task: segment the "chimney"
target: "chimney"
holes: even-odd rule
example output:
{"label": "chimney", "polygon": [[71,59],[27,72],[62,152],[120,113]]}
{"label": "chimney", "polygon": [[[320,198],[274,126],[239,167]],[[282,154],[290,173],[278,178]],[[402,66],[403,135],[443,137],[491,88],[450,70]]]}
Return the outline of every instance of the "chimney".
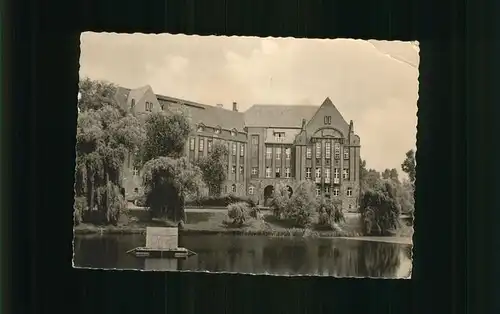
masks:
{"label": "chimney", "polygon": [[349,126],[350,132],[354,132],[353,120],[350,120],[350,125]]}
{"label": "chimney", "polygon": [[305,130],[306,123],[306,119],[302,119],[302,130]]}
{"label": "chimney", "polygon": [[221,108],[223,108],[223,104],[216,104],[216,107]]}
{"label": "chimney", "polygon": [[238,111],[237,105],[237,102],[233,102],[233,111],[237,111],[236,112]]}

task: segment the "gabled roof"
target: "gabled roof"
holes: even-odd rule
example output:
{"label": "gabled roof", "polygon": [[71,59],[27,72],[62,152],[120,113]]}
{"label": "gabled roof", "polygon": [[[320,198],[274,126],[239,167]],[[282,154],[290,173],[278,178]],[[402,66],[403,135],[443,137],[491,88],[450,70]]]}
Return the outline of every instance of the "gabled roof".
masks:
{"label": "gabled roof", "polygon": [[177,98],[157,94],[157,97],[160,102],[163,101],[181,104],[190,116],[193,124],[202,124],[209,127],[217,127],[219,126],[224,129],[229,130],[235,129],[238,131],[243,132],[245,126],[243,113],[213,106],[198,103]]}
{"label": "gabled roof", "polygon": [[308,123],[312,123],[316,115],[320,114],[320,113],[325,111],[323,110],[328,110],[331,115],[331,120],[332,118],[331,124],[337,128],[342,132],[345,137],[349,134],[349,125],[345,120],[339,111],[333,103],[329,97],[327,97],[322,104],[317,110],[317,111],[311,118]]}
{"label": "gabled roof", "polygon": [[308,105],[254,105],[244,112],[245,120],[245,125],[248,127],[267,127],[302,128],[302,119],[310,120],[319,108],[320,107]]}
{"label": "gabled roof", "polygon": [[117,87],[116,93],[115,96],[117,103],[123,108],[121,109],[127,110],[126,106],[128,98],[130,91],[130,89],[122,87]]}

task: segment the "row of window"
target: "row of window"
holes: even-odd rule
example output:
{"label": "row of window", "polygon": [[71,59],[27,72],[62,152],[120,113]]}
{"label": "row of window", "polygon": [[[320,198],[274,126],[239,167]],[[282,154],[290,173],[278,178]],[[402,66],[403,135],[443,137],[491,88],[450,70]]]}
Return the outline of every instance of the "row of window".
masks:
{"label": "row of window", "polygon": [[[348,180],[349,178],[349,168],[344,168],[342,174],[342,178]],[[321,178],[321,168],[316,168],[315,171],[315,177],[317,178]],[[334,168],[333,175],[334,173],[334,178],[337,179],[339,178],[339,168]],[[307,167],[309,168],[306,168],[306,178],[311,178],[311,174],[312,168]],[[324,170],[325,174],[325,178],[330,178],[330,173],[331,169],[327,168],[325,169]]]}
{"label": "row of window", "polygon": [[[324,190],[325,194],[330,194],[330,193],[334,196],[340,196],[340,189],[336,187],[330,190],[330,186],[325,186]],[[255,187],[251,185],[248,189],[248,194],[253,195],[255,192]],[[352,188],[347,188],[346,192],[346,196],[351,197],[352,197],[353,193],[353,192]],[[321,189],[320,187],[316,187],[316,196],[321,196]],[[233,184],[232,186],[233,192],[236,192],[236,186]]]}
{"label": "row of window", "polygon": [[[329,188],[331,187],[329,186],[325,186],[324,190],[325,194],[330,194],[330,189],[331,190],[333,196],[340,196],[340,189],[336,187],[332,189]],[[352,189],[353,188],[347,188],[346,192],[346,196],[351,197],[353,192]],[[320,196],[321,194],[321,189],[320,187],[316,187],[316,196]]]}
{"label": "row of window", "polygon": [[[350,179],[349,172],[349,168],[344,168],[342,174],[342,178],[348,180]],[[266,178],[271,178],[272,171],[271,167],[266,167],[265,174]],[[285,178],[291,178],[291,170],[288,166],[285,169]],[[334,168],[333,175],[334,179],[339,179],[339,168]],[[321,178],[321,168],[315,168],[315,178]],[[312,168],[308,167],[306,169],[306,178],[309,179],[311,178]],[[325,178],[330,179],[331,169],[327,168],[324,170]],[[281,177],[281,168],[275,168],[275,177],[277,178]],[[258,176],[258,168],[254,167],[251,171],[252,176]]]}
{"label": "row of window", "polygon": [[[198,125],[197,131],[200,132],[204,131],[205,129],[205,127],[201,125],[199,127]],[[220,134],[221,132],[221,128],[219,127],[217,128],[215,128],[214,131],[215,134]],[[237,136],[237,132],[234,130],[231,131],[231,136]]]}
{"label": "row of window", "polygon": [[[276,159],[276,160],[280,160],[281,158],[282,152],[281,147],[276,147],[276,153],[275,151]],[[272,157],[272,147],[267,147],[266,150],[266,159],[271,159]],[[285,156],[286,160],[290,160],[291,156],[291,148],[286,148],[285,151]]]}
{"label": "row of window", "polygon": [[[322,154],[322,143],[320,142],[316,142],[315,147],[315,157],[317,158],[321,158]],[[340,143],[336,142],[335,144],[334,142],[334,158],[336,159],[340,159],[341,151]],[[326,142],[325,145],[325,157],[327,160],[331,158],[331,142]],[[306,151],[306,158],[311,159],[312,157],[312,148],[307,146]],[[349,149],[344,147],[343,154],[344,159],[349,159]]]}
{"label": "row of window", "polygon": [[[201,138],[199,138],[198,149],[199,153],[204,151],[205,139]],[[237,154],[237,143],[233,142],[231,146],[231,155],[236,156]],[[213,140],[211,139],[207,139],[207,150],[209,154],[212,150]],[[190,138],[189,147],[190,150],[193,151],[195,150],[195,138]],[[244,144],[240,144],[240,156],[243,157],[245,152],[245,146]],[[228,142],[228,146],[230,145]]]}

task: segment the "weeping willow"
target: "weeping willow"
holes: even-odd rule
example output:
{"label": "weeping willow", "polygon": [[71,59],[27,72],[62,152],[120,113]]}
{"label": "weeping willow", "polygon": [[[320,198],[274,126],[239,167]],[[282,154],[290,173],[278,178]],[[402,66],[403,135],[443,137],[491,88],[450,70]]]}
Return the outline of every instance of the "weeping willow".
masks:
{"label": "weeping willow", "polygon": [[[75,198],[85,198],[85,206],[81,208],[83,220],[94,223],[116,224],[126,207],[124,198],[121,194],[120,174],[127,152],[136,149],[144,139],[144,132],[139,121],[130,116],[124,116],[116,109],[110,106],[105,106],[98,110],[91,110],[80,113],[78,119],[75,174]],[[75,211],[78,203],[75,199]]]}

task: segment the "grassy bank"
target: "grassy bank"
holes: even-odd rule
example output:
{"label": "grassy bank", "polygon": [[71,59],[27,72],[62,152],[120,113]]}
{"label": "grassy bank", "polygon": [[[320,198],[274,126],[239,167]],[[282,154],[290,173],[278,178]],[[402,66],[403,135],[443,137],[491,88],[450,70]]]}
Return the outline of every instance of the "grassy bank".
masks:
{"label": "grassy bank", "polygon": [[[187,212],[187,220],[183,230],[179,230],[180,234],[217,234],[240,235],[259,235],[279,237],[287,237],[291,236],[304,237],[358,237],[362,236],[360,223],[358,216],[346,216],[346,221],[339,225],[339,230],[329,230],[315,224],[306,229],[302,228],[294,228],[292,222],[276,220],[271,214],[266,214],[260,219],[251,219],[243,227],[235,227],[227,223],[227,216],[225,211],[216,211],[214,212]],[[88,224],[81,224],[74,227],[75,234],[145,234],[146,226],[165,227],[176,227],[175,223],[163,220],[152,220],[148,219],[143,210],[136,211],[130,211],[128,215],[128,219],[123,223],[117,226],[99,226]],[[402,237],[411,237],[412,233],[412,227],[407,227],[397,231],[396,235]]]}

